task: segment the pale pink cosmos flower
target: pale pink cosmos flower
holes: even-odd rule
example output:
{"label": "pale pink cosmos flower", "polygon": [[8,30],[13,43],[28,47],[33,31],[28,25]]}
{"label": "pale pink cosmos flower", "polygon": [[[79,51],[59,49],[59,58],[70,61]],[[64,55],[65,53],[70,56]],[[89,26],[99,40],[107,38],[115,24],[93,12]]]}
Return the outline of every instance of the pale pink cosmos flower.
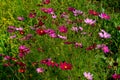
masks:
{"label": "pale pink cosmos flower", "polygon": [[18,16],[17,18],[19,21],[23,21],[24,19],[24,17]]}
{"label": "pale pink cosmos flower", "polygon": [[42,68],[38,68],[36,69],[37,73],[43,73],[44,71],[44,69]]}
{"label": "pale pink cosmos flower", "polygon": [[78,30],[83,31],[83,28],[82,27],[78,27],[74,26],[70,29],[73,31],[77,32],[80,31]]}
{"label": "pale pink cosmos flower", "polygon": [[48,35],[53,38],[57,38],[57,37],[56,33],[53,33]]}
{"label": "pale pink cosmos flower", "polygon": [[102,31],[98,33],[101,38],[111,38],[111,35],[103,30],[100,30]]}
{"label": "pale pink cosmos flower", "polygon": [[78,30],[78,27],[74,26],[70,29],[73,31],[78,32],[79,28]]}
{"label": "pale pink cosmos flower", "polygon": [[62,36],[58,34],[58,38],[60,38],[66,40],[68,38],[66,36]]}
{"label": "pale pink cosmos flower", "polygon": [[54,14],[52,14],[52,18],[54,18],[54,19],[58,17]]}
{"label": "pale pink cosmos flower", "polygon": [[89,80],[93,80],[93,74],[89,73],[91,72],[86,73],[88,72],[84,72],[83,74],[85,78]]}
{"label": "pale pink cosmos flower", "polygon": [[83,47],[82,43],[80,43],[76,42],[75,45],[76,48],[80,47],[81,49]]}
{"label": "pale pink cosmos flower", "polygon": [[83,14],[83,12],[79,10],[73,10],[74,17],[75,16],[77,16]]}
{"label": "pale pink cosmos flower", "polygon": [[24,29],[21,27],[15,29],[18,31],[22,31]]}
{"label": "pale pink cosmos flower", "polygon": [[93,19],[86,18],[84,21],[86,24],[93,25],[95,24],[96,20],[91,20]]}
{"label": "pale pink cosmos flower", "polygon": [[98,16],[103,19],[108,20],[110,19],[110,16],[104,13],[102,13]]}
{"label": "pale pink cosmos flower", "polygon": [[10,36],[10,39],[16,38],[16,35],[12,35],[14,36]]}

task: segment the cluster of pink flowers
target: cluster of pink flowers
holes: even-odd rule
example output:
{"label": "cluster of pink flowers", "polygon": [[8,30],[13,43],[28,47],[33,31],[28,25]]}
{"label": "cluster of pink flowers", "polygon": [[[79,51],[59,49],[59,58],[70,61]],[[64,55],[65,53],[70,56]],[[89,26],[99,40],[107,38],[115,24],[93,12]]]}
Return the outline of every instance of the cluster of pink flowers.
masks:
{"label": "cluster of pink flowers", "polygon": [[52,60],[51,59],[50,57],[49,59],[45,59],[40,61],[41,64],[45,64],[45,65],[54,67],[58,67],[63,70],[71,70],[72,69],[72,65],[69,63],[64,62],[60,62],[60,64],[57,63]]}
{"label": "cluster of pink flowers", "polygon": [[100,49],[105,53],[109,53],[110,51],[110,50],[107,45],[103,44],[100,44],[96,46],[96,49]]}
{"label": "cluster of pink flowers", "polygon": [[76,32],[81,31],[83,31],[83,29],[84,28],[80,27],[73,26],[71,29],[71,30]]}
{"label": "cluster of pink flowers", "polygon": [[30,49],[23,45],[19,46],[19,57],[22,58],[23,57],[30,52]]}

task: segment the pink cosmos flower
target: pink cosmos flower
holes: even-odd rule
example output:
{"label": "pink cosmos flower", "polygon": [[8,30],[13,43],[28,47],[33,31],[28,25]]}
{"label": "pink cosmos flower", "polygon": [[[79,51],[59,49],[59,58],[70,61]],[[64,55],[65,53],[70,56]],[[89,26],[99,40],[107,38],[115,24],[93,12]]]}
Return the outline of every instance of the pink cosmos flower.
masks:
{"label": "pink cosmos flower", "polygon": [[48,29],[44,31],[51,37],[54,38],[58,37],[57,36],[55,32],[55,30],[51,29]]}
{"label": "pink cosmos flower", "polygon": [[52,18],[54,18],[54,19],[58,17],[54,14],[52,14]]}
{"label": "pink cosmos flower", "polygon": [[91,72],[86,73],[88,72],[84,72],[83,74],[85,78],[89,80],[93,80],[93,74],[89,73]]}
{"label": "pink cosmos flower", "polygon": [[57,37],[56,33],[52,33],[54,34],[49,34],[49,36],[53,38],[57,38]]}
{"label": "pink cosmos flower", "polygon": [[49,14],[54,14],[54,12],[53,8],[41,8],[41,12],[42,11]]}
{"label": "pink cosmos flower", "polygon": [[74,10],[73,12],[74,16],[77,16],[83,14],[83,12],[79,10]]}
{"label": "pink cosmos flower", "polygon": [[78,27],[74,26],[70,29],[73,31],[78,32],[79,28],[78,30]]}
{"label": "pink cosmos flower", "polygon": [[15,29],[18,31],[22,31],[24,29],[21,27]]}
{"label": "pink cosmos flower", "polygon": [[14,36],[10,36],[11,39],[16,38],[16,35],[12,35]]}
{"label": "pink cosmos flower", "polygon": [[104,45],[106,46],[104,46],[101,48],[104,53],[106,53],[110,52],[110,51],[108,47],[109,46]]}
{"label": "pink cosmos flower", "polygon": [[68,38],[66,36],[62,36],[58,34],[58,38],[60,38],[66,40]]}
{"label": "pink cosmos flower", "polygon": [[86,24],[93,25],[95,24],[96,20],[91,20],[93,19],[86,18],[84,21]]}
{"label": "pink cosmos flower", "polygon": [[24,19],[24,17],[18,16],[17,18],[19,21],[23,21]]}
{"label": "pink cosmos flower", "polygon": [[14,26],[8,26],[7,31],[10,33],[17,31],[15,29],[17,28]]}
{"label": "pink cosmos flower", "polygon": [[104,13],[100,13],[102,14],[99,14],[99,17],[103,19],[108,20],[110,19],[110,16]]}
{"label": "pink cosmos flower", "polygon": [[61,18],[65,18],[68,19],[69,17],[67,13],[66,12],[62,12],[64,13],[61,13],[60,17],[61,15]]}
{"label": "pink cosmos flower", "polygon": [[23,45],[19,46],[19,57],[22,58],[23,57],[30,52],[30,49]]}
{"label": "pink cosmos flower", "polygon": [[68,31],[66,27],[64,26],[60,26],[59,29],[60,32],[65,33]]}
{"label": "pink cosmos flower", "polygon": [[70,29],[73,31],[77,32],[80,31],[78,30],[83,31],[83,28],[82,27],[78,27],[74,26]]}
{"label": "pink cosmos flower", "polygon": [[5,57],[4,55],[4,60],[10,60],[12,58],[10,56],[6,55]]}
{"label": "pink cosmos flower", "polygon": [[37,73],[43,73],[45,70],[42,68],[38,68],[36,69]]}
{"label": "pink cosmos flower", "polygon": [[82,43],[80,43],[76,42],[75,45],[76,48],[80,47],[81,49],[83,47]]}
{"label": "pink cosmos flower", "polygon": [[111,38],[111,35],[103,30],[100,30],[102,31],[98,33],[101,38]]}
{"label": "pink cosmos flower", "polygon": [[116,74],[116,73],[112,75],[112,78],[115,80],[120,79],[120,74]]}

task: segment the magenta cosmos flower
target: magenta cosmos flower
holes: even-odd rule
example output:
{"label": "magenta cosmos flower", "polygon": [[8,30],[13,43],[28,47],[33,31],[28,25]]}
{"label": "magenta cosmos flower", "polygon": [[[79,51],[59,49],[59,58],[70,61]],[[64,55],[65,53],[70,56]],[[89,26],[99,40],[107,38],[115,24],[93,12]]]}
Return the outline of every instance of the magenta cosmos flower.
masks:
{"label": "magenta cosmos flower", "polygon": [[71,70],[72,69],[72,65],[70,63],[62,62],[60,64],[60,68],[63,70]]}
{"label": "magenta cosmos flower", "polygon": [[101,38],[111,38],[111,35],[103,30],[100,30],[102,31],[98,33]]}
{"label": "magenta cosmos flower", "polygon": [[83,74],[85,78],[89,80],[93,80],[93,74],[89,73],[91,72],[86,73],[88,72],[84,72]]}
{"label": "magenta cosmos flower", "polygon": [[115,80],[120,79],[120,74],[116,74],[116,73],[112,75],[112,78]]}
{"label": "magenta cosmos flower", "polygon": [[104,45],[106,46],[104,46],[101,48],[104,53],[106,53],[110,52],[110,51],[108,47],[109,46]]}
{"label": "magenta cosmos flower", "polygon": [[59,30],[61,33],[66,33],[68,31],[66,27],[65,26],[61,26],[60,25]]}
{"label": "magenta cosmos flower", "polygon": [[98,16],[103,19],[108,20],[110,19],[110,16],[104,13],[102,13]]}
{"label": "magenta cosmos flower", "polygon": [[23,57],[30,52],[30,49],[23,45],[19,46],[19,57],[22,58]]}
{"label": "magenta cosmos flower", "polygon": [[84,21],[86,24],[93,25],[95,24],[96,20],[91,20],[93,19],[86,18]]}

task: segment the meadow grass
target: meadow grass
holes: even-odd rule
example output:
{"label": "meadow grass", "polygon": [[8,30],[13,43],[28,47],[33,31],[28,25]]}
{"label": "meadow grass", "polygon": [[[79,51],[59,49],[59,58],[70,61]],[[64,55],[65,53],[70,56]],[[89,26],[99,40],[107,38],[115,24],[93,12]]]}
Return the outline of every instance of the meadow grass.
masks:
{"label": "meadow grass", "polygon": [[[83,74],[85,72],[89,72],[93,75],[93,79],[96,80],[112,80],[112,76],[114,73],[119,74],[120,74],[120,40],[120,31],[116,29],[120,25],[119,20],[120,22],[120,15],[119,13],[115,13],[114,10],[109,10],[106,8],[104,8],[100,2],[95,0],[51,0],[50,4],[42,4],[41,0],[7,0],[0,0],[1,3],[0,8],[0,35],[1,33],[0,40],[0,53],[5,56],[0,56],[0,80],[54,80],[86,80],[86,79]],[[30,26],[33,26],[38,23],[38,17],[40,16],[45,16],[48,18],[43,20],[42,20],[47,29],[54,29],[56,32],[56,34],[60,34],[64,36],[67,36],[67,40],[65,40],[58,38],[52,38],[47,35],[38,35],[34,30],[30,29]],[[60,68],[56,67],[47,66],[40,63],[40,61],[47,58],[51,58],[55,63],[65,62],[69,63],[73,66],[71,70],[61,70]],[[99,49],[95,49],[87,50],[85,49],[92,45],[95,43],[96,45],[101,44],[105,44],[109,47],[110,51],[109,53],[105,53],[101,50]],[[90,15],[89,12],[90,9],[94,10],[101,13],[103,12],[110,15],[110,20],[104,20],[97,16]],[[19,55],[19,51],[18,49],[20,45],[24,45],[28,47],[30,49],[30,53],[24,56],[26,57],[23,58],[19,58],[18,53]],[[43,7],[48,8],[53,8],[57,16],[56,20],[50,17],[52,16],[39,10]],[[9,33],[7,30],[9,26],[13,26],[20,27],[24,28],[24,32],[26,32],[22,35],[17,31],[13,33]],[[67,12],[70,20],[74,21],[78,19],[82,20],[82,22],[77,22],[70,24],[69,24],[65,21],[66,20],[60,17],[61,12]],[[71,12],[68,11],[68,7],[73,7],[79,10],[83,11],[83,15],[78,16],[74,16]],[[107,32],[111,34],[111,38],[107,39],[101,39],[98,34],[99,33],[101,29],[103,29]],[[16,62],[23,62],[26,64],[25,69],[26,71],[22,73],[17,70],[21,68],[19,65],[16,65]],[[89,25],[85,24],[84,19],[85,19],[88,18],[96,20],[96,22],[94,26]],[[58,27],[60,26],[63,25],[67,26],[68,31],[67,33],[63,33],[59,32]],[[74,26],[78,26],[77,27],[81,26],[84,30],[80,32],[76,33],[70,29]],[[83,47],[82,48],[80,47],[76,48],[74,44],[64,44],[64,42],[75,42],[82,43]],[[32,39],[28,40],[19,40],[23,37],[28,34],[33,34]],[[31,11],[35,11],[37,15],[36,16],[35,18],[29,18],[28,16]],[[15,61],[9,60],[5,60],[6,55],[17,58],[17,60]],[[35,69],[39,67],[44,68],[45,71],[41,73],[37,73]],[[25,19],[26,20],[22,21],[17,20],[17,16],[21,16],[25,18]],[[8,66],[6,67],[3,65],[7,63],[14,64],[13,66]],[[16,34],[16,38],[12,39],[11,40],[10,36]],[[35,65],[33,65],[33,62],[39,62]],[[86,34],[81,34],[82,32],[86,32]],[[41,51],[38,51],[38,48],[41,48]],[[41,26],[37,27],[41,29]],[[114,65],[116,63],[119,65]]]}

